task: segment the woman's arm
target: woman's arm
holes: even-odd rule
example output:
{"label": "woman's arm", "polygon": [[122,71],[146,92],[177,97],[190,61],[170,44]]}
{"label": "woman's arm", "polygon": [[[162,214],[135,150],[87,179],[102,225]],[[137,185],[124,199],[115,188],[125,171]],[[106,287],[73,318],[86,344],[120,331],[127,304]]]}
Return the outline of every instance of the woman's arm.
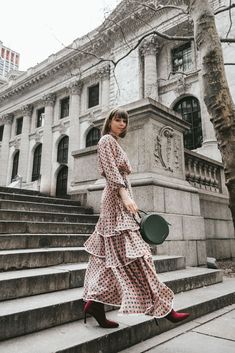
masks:
{"label": "woman's arm", "polygon": [[134,200],[131,199],[128,194],[127,189],[126,189],[122,187],[119,190],[119,194],[122,200],[124,205],[128,211],[134,214],[138,211],[138,208]]}

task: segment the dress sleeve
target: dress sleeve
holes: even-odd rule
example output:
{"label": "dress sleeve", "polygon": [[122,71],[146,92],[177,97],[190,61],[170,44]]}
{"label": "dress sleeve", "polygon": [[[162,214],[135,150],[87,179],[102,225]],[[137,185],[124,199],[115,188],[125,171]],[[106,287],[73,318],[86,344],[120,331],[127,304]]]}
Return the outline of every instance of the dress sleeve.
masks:
{"label": "dress sleeve", "polygon": [[118,169],[116,161],[118,151],[117,150],[116,142],[111,140],[113,138],[111,137],[105,136],[105,138],[102,138],[99,143],[98,146],[97,153],[98,151],[98,164],[99,170],[102,176],[106,178],[107,182],[112,188],[117,190],[121,187],[127,188],[123,178]]}

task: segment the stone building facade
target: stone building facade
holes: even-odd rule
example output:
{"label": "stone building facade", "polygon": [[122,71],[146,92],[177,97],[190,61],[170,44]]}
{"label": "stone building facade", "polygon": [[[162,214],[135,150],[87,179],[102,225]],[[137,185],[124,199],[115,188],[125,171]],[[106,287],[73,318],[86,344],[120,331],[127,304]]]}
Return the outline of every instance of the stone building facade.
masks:
{"label": "stone building facade", "polygon": [[[192,25],[187,16],[172,9],[163,9],[153,13],[154,1],[148,1],[148,6],[144,6],[145,1],[139,1],[138,6],[133,2],[123,0],[100,27],[83,37],[75,40],[70,47],[52,55],[45,61],[0,87],[0,185],[10,185],[18,177],[23,188],[37,188],[43,193],[60,196],[68,193],[99,210],[99,199],[103,184],[96,171],[96,145],[104,118],[112,107],[123,106],[131,113],[130,136],[124,143],[133,166],[133,188],[139,205],[147,210],[165,213],[177,230],[178,236],[165,244],[167,253],[192,254],[189,264],[204,265],[206,254],[217,255],[221,238],[225,242],[222,257],[234,257],[235,249],[233,229],[230,215],[227,211],[227,197],[220,157],[213,128],[202,97],[200,67],[194,42],[168,41],[155,35],[148,36],[128,56],[124,55],[137,44],[139,39],[157,27],[160,32],[170,35],[192,35]],[[227,15],[223,13],[217,16],[218,29],[222,37],[227,30]],[[235,75],[228,65],[227,70],[231,94],[235,96]],[[224,59],[228,61],[234,48],[224,45]],[[213,211],[218,203],[224,207],[224,215],[221,221],[221,212],[215,216]],[[212,2],[215,9],[228,2],[217,0]],[[114,69],[112,64],[125,56]],[[170,195],[174,195],[174,204],[170,200]],[[190,223],[194,231],[188,229]],[[183,210],[178,206],[183,204]]]}

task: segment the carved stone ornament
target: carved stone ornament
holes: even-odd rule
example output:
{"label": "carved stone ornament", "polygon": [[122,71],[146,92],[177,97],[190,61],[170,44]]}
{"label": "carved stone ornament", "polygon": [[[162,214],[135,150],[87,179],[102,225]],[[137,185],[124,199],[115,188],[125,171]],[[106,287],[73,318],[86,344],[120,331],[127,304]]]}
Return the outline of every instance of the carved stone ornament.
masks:
{"label": "carved stone ornament", "polygon": [[156,35],[152,35],[143,40],[143,41],[141,45],[139,51],[140,49],[140,53],[142,56],[149,55],[155,55],[158,53],[159,49],[159,45],[158,40]]}
{"label": "carved stone ornament", "polygon": [[67,129],[67,127],[66,127],[64,122],[61,121],[59,126],[59,130],[60,134],[65,134]]}
{"label": "carved stone ornament", "polygon": [[16,151],[17,150],[20,148],[20,138],[16,136],[14,140],[13,145]]}
{"label": "carved stone ornament", "polygon": [[110,74],[110,65],[108,64],[102,67],[97,70],[96,75],[98,78],[107,79],[109,78]]}
{"label": "carved stone ornament", "polygon": [[45,95],[42,97],[43,102],[45,106],[54,106],[56,98],[56,95],[52,93]]}
{"label": "carved stone ornament", "polygon": [[185,78],[185,77],[186,76],[182,75],[178,77],[177,82],[177,86],[175,90],[175,91],[177,94],[181,94],[186,93],[187,89],[191,88],[190,87],[190,85],[186,83]]}
{"label": "carved stone ornament", "polygon": [[11,113],[7,114],[6,114],[2,116],[0,120],[2,120],[0,121],[4,123],[2,124],[7,124],[11,125],[13,121],[14,116],[12,115],[14,114],[9,114]]}
{"label": "carved stone ornament", "polygon": [[161,128],[159,132],[156,137],[154,154],[156,162],[161,164],[165,170],[173,172],[173,167],[175,163],[174,156],[174,132],[173,128],[169,127],[170,126],[166,126],[162,128]]}
{"label": "carved stone ornament", "polygon": [[36,130],[34,137],[36,143],[42,142],[41,141],[41,136],[39,132],[37,131]]}
{"label": "carved stone ornament", "polygon": [[69,93],[72,94],[76,95],[77,93],[77,95],[81,95],[82,90],[83,86],[83,82],[80,80],[78,81],[76,81],[72,83],[68,86]]}
{"label": "carved stone ornament", "polygon": [[91,111],[89,114],[88,118],[90,125],[94,126],[92,125],[94,125],[95,117],[94,113]]}
{"label": "carved stone ornament", "polygon": [[25,116],[30,116],[32,115],[32,111],[33,109],[32,105],[26,104],[28,105],[25,105],[21,107],[21,111],[24,117]]}

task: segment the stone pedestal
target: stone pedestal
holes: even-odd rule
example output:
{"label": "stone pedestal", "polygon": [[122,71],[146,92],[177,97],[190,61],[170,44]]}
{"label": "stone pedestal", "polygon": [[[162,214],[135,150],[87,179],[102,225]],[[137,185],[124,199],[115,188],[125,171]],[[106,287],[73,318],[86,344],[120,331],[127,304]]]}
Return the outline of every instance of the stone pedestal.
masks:
{"label": "stone pedestal", "polygon": [[52,160],[52,141],[53,143],[52,134],[53,115],[54,111],[55,96],[54,94],[50,94],[43,97],[44,102],[45,106],[45,121],[43,131],[42,157],[41,160],[42,161],[41,168],[41,179],[40,192],[50,195],[51,193],[51,182]]}
{"label": "stone pedestal", "polygon": [[157,71],[157,55],[159,48],[158,39],[157,41],[157,36],[153,35],[145,39],[142,43],[140,50],[141,55],[144,57],[144,97],[149,97],[155,100],[158,100],[158,87],[157,78],[158,80]]}
{"label": "stone pedestal", "polygon": [[7,184],[7,173],[9,166],[9,143],[11,136],[12,125],[13,119],[13,115],[11,114],[7,114],[1,117],[1,121],[4,125],[3,137],[1,146],[0,157],[0,164],[1,168],[0,169],[0,185],[2,186],[6,186]]}
{"label": "stone pedestal", "polygon": [[29,163],[29,141],[30,125],[30,121],[32,112],[32,108],[30,105],[26,105],[22,107],[23,119],[23,124],[21,138],[20,147],[19,164],[18,173],[22,178],[22,182],[28,182],[31,180],[27,180],[28,169]]}

